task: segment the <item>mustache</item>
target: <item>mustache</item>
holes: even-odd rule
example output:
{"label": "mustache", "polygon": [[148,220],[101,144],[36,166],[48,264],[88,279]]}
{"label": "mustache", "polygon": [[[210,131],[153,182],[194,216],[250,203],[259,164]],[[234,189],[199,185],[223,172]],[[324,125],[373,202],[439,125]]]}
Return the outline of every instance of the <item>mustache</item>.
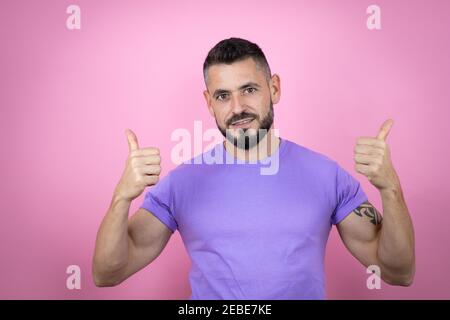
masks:
{"label": "mustache", "polygon": [[228,126],[232,124],[231,123],[247,118],[258,119],[258,116],[255,114],[246,112],[242,112],[241,114],[235,115],[227,121],[227,124]]}

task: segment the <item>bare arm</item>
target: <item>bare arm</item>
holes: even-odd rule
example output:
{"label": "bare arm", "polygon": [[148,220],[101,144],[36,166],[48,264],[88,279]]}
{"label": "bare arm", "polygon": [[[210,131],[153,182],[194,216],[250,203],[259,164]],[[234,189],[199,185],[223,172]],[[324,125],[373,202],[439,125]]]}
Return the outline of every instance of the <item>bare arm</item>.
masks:
{"label": "bare arm", "polygon": [[400,186],[391,190],[382,190],[381,193],[384,217],[384,224],[380,231],[378,247],[378,257],[381,265],[385,266],[393,274],[397,274],[399,281],[403,284],[409,285],[412,283],[415,271],[415,245],[413,225]]}
{"label": "bare arm", "polygon": [[412,225],[407,211],[399,210],[398,203],[394,203],[389,200],[383,200],[384,215],[382,216],[376,208],[369,202],[363,203],[342,221],[336,226],[345,245],[352,255],[357,259],[366,267],[370,265],[376,265],[380,267],[381,273],[381,278],[386,282],[392,285],[397,285],[408,286],[413,282],[415,261],[414,256],[414,241]]}
{"label": "bare arm", "polygon": [[385,142],[393,124],[393,119],[388,119],[381,127],[376,137],[362,137],[358,139],[354,150],[355,170],[366,176],[369,180],[379,191],[382,199],[383,213],[383,220],[377,210],[368,202],[364,203],[338,225],[338,230],[346,246],[354,256],[366,266],[374,264],[380,267],[383,280],[390,284],[408,286],[412,283],[415,271],[415,245],[413,225],[403,194],[399,178],[392,164],[389,145]]}
{"label": "bare arm", "polygon": [[126,279],[149,264],[157,258],[166,245],[173,232],[169,229],[152,214],[146,210],[141,208],[128,220],[129,203],[122,200],[113,200],[110,209],[104,218],[98,232],[93,264],[93,271],[94,281],[97,286],[113,286],[119,284]]}
{"label": "bare arm", "polygon": [[138,149],[136,136],[131,131],[128,135],[130,150],[125,171],[114,193],[109,209],[102,222],[98,231],[97,236],[92,269],[94,281],[97,286],[113,286],[118,284],[153,261],[161,253],[173,232],[161,222],[152,214],[146,210],[141,208],[128,220],[129,209],[132,200],[139,196],[147,186],[156,184],[160,171],[159,160],[159,152],[156,148]]}

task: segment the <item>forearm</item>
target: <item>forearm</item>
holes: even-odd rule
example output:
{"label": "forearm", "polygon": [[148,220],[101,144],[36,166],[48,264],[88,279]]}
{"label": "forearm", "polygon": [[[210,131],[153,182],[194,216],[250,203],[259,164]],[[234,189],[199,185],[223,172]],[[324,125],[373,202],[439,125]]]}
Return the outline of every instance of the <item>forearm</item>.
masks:
{"label": "forearm", "polygon": [[400,279],[400,282],[405,282],[409,283],[412,279],[414,272],[415,256],[414,252],[415,250],[413,225],[403,195],[399,182],[395,187],[381,190],[380,192],[382,200],[383,212],[383,223],[380,232],[377,254],[381,265],[384,269],[391,277]]}
{"label": "forearm", "polygon": [[129,240],[128,231],[128,215],[131,201],[115,196],[114,194],[110,207],[101,224],[97,236],[93,265],[94,277],[111,276],[118,272],[126,266],[128,259],[128,244]]}

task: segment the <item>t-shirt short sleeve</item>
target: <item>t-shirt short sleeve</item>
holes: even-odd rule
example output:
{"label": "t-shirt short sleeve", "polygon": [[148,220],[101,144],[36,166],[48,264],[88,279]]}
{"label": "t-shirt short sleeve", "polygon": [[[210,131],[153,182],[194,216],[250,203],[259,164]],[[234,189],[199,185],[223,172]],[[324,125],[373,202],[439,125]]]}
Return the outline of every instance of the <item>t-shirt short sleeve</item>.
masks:
{"label": "t-shirt short sleeve", "polygon": [[337,224],[343,220],[346,217],[355,209],[364,202],[368,200],[368,198],[358,181],[337,163],[336,180],[336,207],[331,217],[331,224]]}
{"label": "t-shirt short sleeve", "polygon": [[174,216],[173,211],[173,197],[171,188],[170,183],[170,173],[158,181],[158,183],[152,187],[146,192],[144,200],[140,208],[143,208],[150,212],[169,228],[172,232],[172,233],[176,231],[177,227],[177,223]]}

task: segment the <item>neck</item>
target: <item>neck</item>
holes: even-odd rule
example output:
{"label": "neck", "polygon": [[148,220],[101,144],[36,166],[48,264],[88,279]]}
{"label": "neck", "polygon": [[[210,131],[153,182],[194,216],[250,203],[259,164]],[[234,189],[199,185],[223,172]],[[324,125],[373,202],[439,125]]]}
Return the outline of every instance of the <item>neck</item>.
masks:
{"label": "neck", "polygon": [[273,152],[275,152],[279,146],[280,142],[280,138],[275,136],[273,128],[270,128],[268,132],[260,142],[252,148],[247,150],[238,148],[232,143],[225,138],[225,149],[236,158],[247,162],[254,161],[258,161],[267,157],[271,156]]}

